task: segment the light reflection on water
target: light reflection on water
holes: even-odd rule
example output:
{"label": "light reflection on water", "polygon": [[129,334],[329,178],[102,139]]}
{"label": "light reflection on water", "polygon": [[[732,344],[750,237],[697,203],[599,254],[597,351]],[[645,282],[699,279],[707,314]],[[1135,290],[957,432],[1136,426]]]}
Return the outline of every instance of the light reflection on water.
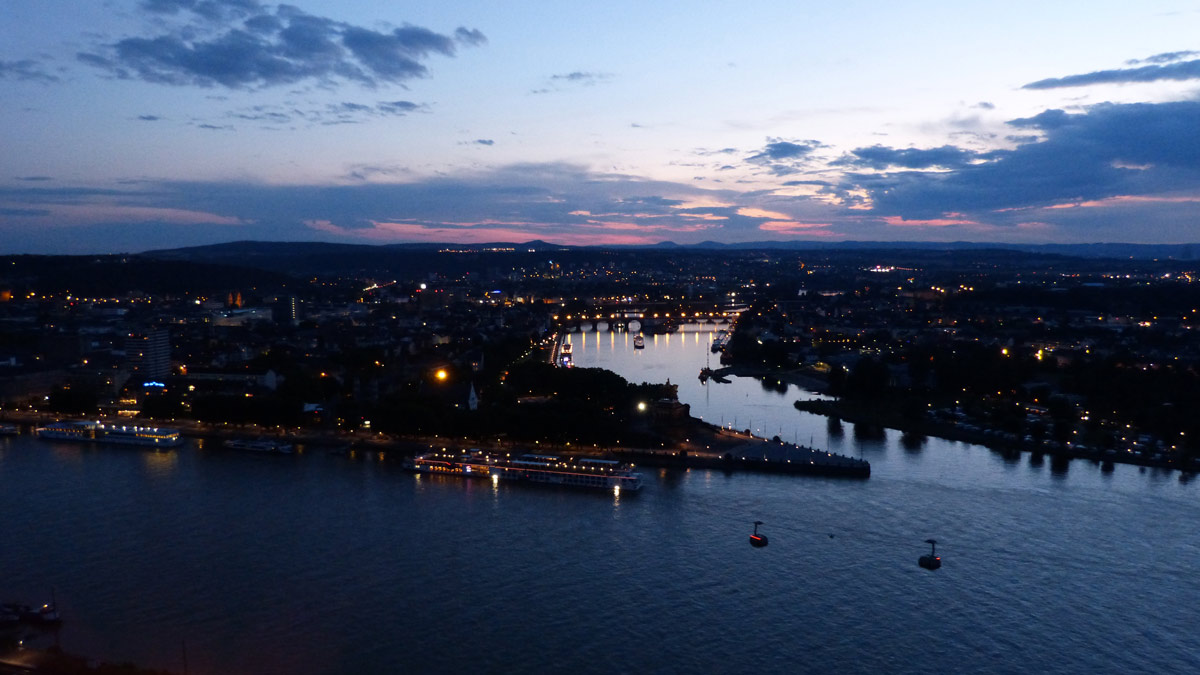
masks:
{"label": "light reflection on water", "polygon": [[158,479],[166,479],[177,468],[178,460],[178,453],[173,450],[157,450],[155,451],[147,451],[139,453],[142,460],[148,476]]}

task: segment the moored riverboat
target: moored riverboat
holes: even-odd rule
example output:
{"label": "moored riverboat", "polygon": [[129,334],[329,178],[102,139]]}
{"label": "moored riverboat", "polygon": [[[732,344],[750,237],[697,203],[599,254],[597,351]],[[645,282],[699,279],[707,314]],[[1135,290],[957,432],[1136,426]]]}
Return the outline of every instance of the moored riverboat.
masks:
{"label": "moored riverboat", "polygon": [[518,455],[494,453],[473,449],[466,451],[453,451],[445,450],[418,455],[405,463],[408,469],[420,473],[489,478],[495,480],[518,481],[575,487],[635,491],[642,487],[641,475],[632,465],[615,460],[589,457],[578,458],[526,453]]}
{"label": "moored riverboat", "polygon": [[291,454],[294,448],[290,443],[269,439],[228,439],[223,442],[223,447],[230,449],[263,453],[286,454]]}
{"label": "moored riverboat", "polygon": [[156,447],[175,447],[183,442],[178,429],[135,425],[113,425],[92,421],[60,421],[35,429],[36,435],[42,439],[134,445]]}

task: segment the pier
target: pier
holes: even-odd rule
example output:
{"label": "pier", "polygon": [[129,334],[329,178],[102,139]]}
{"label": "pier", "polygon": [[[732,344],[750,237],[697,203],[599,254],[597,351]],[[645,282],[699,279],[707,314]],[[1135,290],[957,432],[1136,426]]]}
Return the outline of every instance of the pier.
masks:
{"label": "pier", "polygon": [[799,445],[770,440],[752,438],[744,443],[730,447],[721,452],[666,450],[625,449],[614,451],[619,457],[639,465],[671,468],[689,468],[803,475],[812,475],[866,479],[870,477],[870,463],[864,460]]}

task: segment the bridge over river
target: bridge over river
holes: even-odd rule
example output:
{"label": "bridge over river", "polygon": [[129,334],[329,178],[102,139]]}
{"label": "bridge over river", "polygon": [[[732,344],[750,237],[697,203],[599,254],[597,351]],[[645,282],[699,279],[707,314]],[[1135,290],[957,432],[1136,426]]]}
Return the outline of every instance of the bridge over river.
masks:
{"label": "bridge over river", "polygon": [[733,323],[747,307],[743,304],[718,304],[710,302],[678,301],[631,304],[623,302],[599,304],[581,312],[570,312],[554,316],[553,319],[563,332],[622,331],[656,334],[675,332],[682,324],[707,324],[720,325]]}

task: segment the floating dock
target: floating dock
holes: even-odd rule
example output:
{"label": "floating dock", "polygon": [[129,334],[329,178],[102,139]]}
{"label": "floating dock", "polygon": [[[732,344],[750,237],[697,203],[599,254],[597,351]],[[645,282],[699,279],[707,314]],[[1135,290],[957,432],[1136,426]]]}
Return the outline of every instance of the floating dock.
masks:
{"label": "floating dock", "polygon": [[690,453],[683,451],[622,450],[619,455],[641,465],[677,468],[698,468],[731,471],[746,471],[858,478],[869,478],[871,465],[867,461],[794,444],[769,441],[747,442],[721,453]]}

